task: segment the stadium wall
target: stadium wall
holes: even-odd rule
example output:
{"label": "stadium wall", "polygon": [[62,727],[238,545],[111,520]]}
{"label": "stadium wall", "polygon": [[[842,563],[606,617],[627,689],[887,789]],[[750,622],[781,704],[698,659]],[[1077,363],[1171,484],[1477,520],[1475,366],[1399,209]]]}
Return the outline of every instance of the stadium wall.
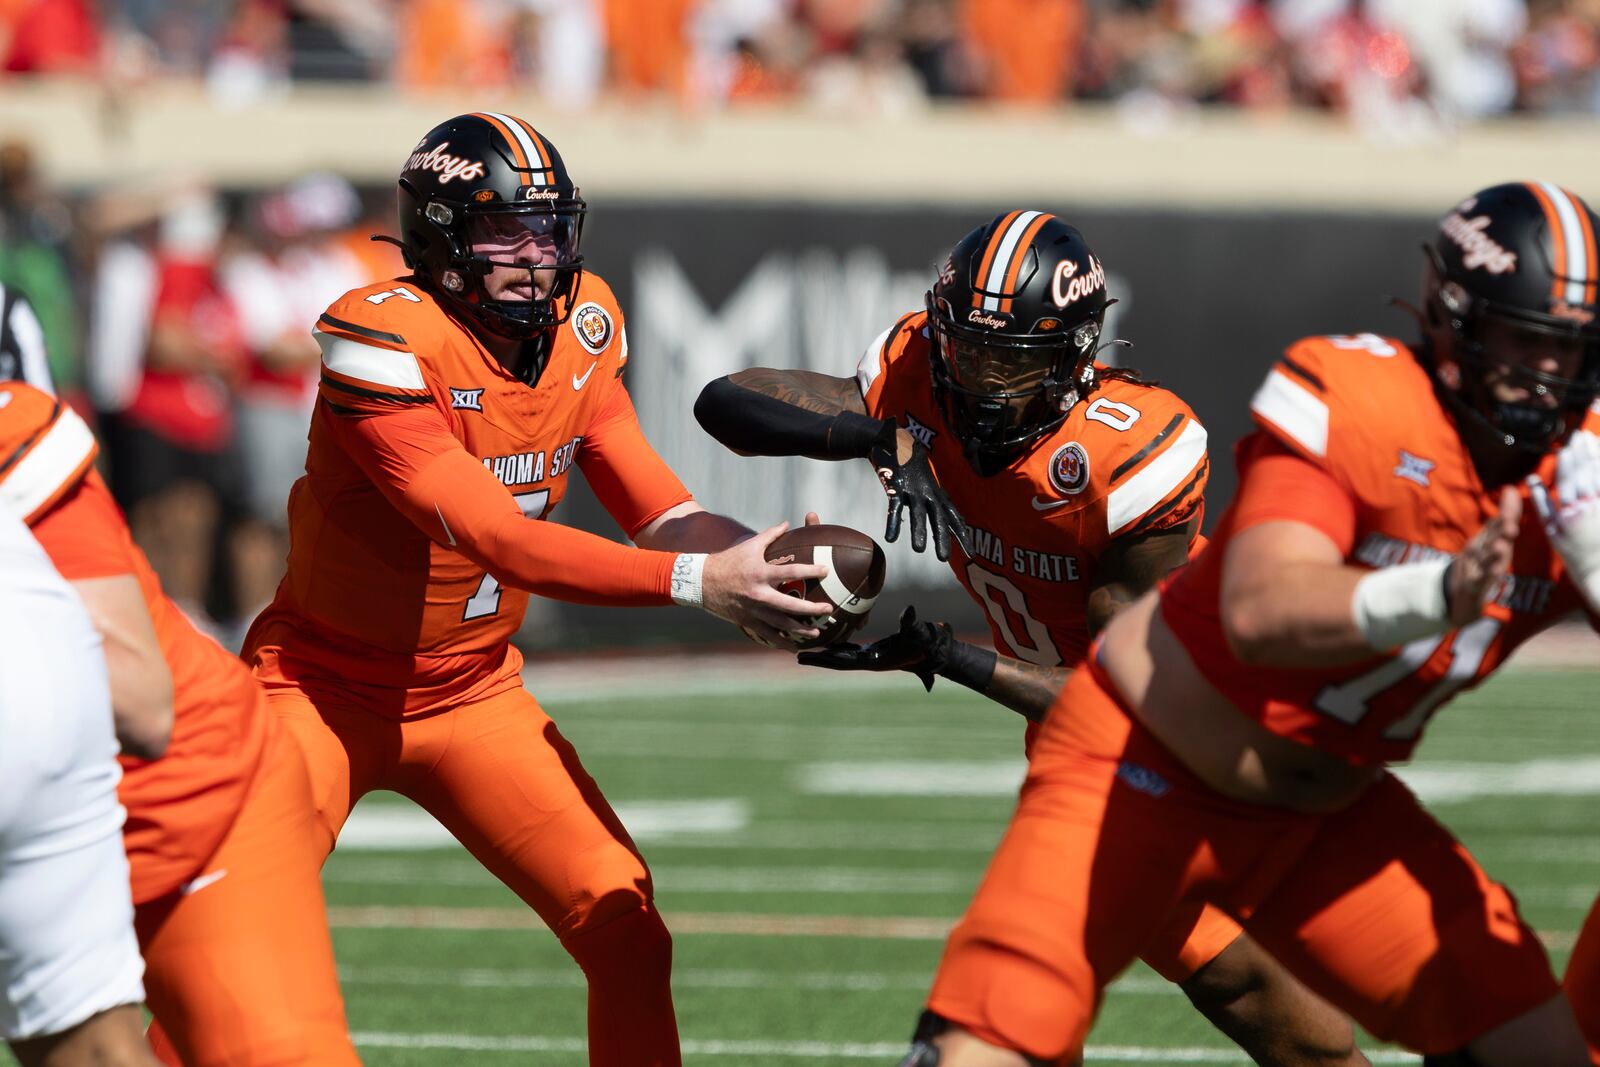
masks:
{"label": "stadium wall", "polygon": [[[1384,298],[1415,299],[1422,263],[1418,248],[1436,215],[1474,187],[1537,175],[1595,196],[1589,162],[1600,157],[1600,126],[1592,121],[1503,122],[1411,139],[1322,116],[1190,111],[1156,115],[1084,107],[1044,113],[956,107],[896,118],[753,109],[707,114],[615,106],[584,113],[551,112],[530,99],[408,98],[380,89],[307,90],[246,108],[220,110],[191,86],[159,82],[109,94],[79,86],[12,83],[0,98],[0,131],[32,138],[48,176],[79,190],[189,176],[236,189],[264,187],[313,169],[333,169],[365,185],[386,185],[423,127],[465,109],[511,110],[530,118],[557,143],[592,204],[585,253],[617,290],[629,319],[631,388],[650,436],[706,504],[756,522],[799,521],[806,509],[881,536],[881,494],[865,466],[731,457],[695,426],[688,409],[705,381],[748,365],[767,364],[849,374],[866,343],[905,311],[919,307],[936,262],[961,234],[999,210],[1021,206],[1053,210],[1078,224],[1109,265],[1115,334],[1135,342],[1125,361],[1185,396],[1211,431],[1213,519],[1234,486],[1229,447],[1247,427],[1246,402],[1267,363],[1293,338],[1320,332],[1412,334],[1410,321]],[[596,612],[543,604],[523,634],[535,646],[727,636],[709,620],[697,628],[676,612]],[[879,627],[890,625],[906,599],[975,628],[983,622],[936,561],[895,546]],[[572,493],[561,519],[619,536],[583,490]]]}

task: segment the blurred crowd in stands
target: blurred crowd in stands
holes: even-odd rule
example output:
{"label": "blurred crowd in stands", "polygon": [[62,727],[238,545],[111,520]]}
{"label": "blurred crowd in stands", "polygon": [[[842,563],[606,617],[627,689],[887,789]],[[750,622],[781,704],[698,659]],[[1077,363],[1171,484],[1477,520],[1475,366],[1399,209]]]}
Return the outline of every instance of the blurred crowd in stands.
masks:
{"label": "blurred crowd in stands", "polygon": [[946,97],[1047,104],[1073,99],[1118,100],[1146,110],[1218,104],[1252,108],[1331,107],[1404,124],[1424,112],[1446,123],[1512,111],[1600,113],[1600,0],[0,0],[0,69],[10,74],[63,74],[123,84],[166,75],[203,80],[219,103],[242,104],[311,81],[391,82],[402,89],[531,90],[554,106],[584,107],[600,96],[659,96],[685,107],[796,100],[842,109],[900,112]]}
{"label": "blurred crowd in stands", "polygon": [[[1131,124],[1173,124],[1209,104],[1251,109],[1318,108],[1342,112],[1377,134],[1415,140],[1486,115],[1600,113],[1600,0],[0,0],[0,92],[26,78],[79,78],[115,95],[166,78],[193,82],[220,108],[245,106],[307,83],[385,84],[397,91],[529,92],[546,108],[582,108],[597,101],[691,109],[778,104],[900,116],[942,99],[993,101],[1030,108],[1081,99],[1115,104]],[[395,249],[366,239],[390,228],[391,189],[363,196],[336,175],[309,175],[285,187],[224,196],[199,184],[75,189],[73,201],[44,186],[28,146],[0,137],[0,342],[43,350],[62,396],[98,421],[113,488],[170,594],[228,641],[271,595],[284,565],[286,495],[300,471],[320,352],[309,330],[324,307],[348,288],[403,272]],[[10,309],[18,293],[32,304],[32,315]]]}
{"label": "blurred crowd in stands", "polygon": [[310,329],[323,309],[349,289],[405,272],[396,248],[367,238],[392,229],[392,196],[387,188],[365,200],[343,177],[311,174],[284,187],[226,197],[198,183],[122,186],[81,194],[71,202],[42,185],[30,148],[19,142],[0,142],[0,291],[7,305],[26,300],[23,336],[0,337],[23,353],[23,368],[46,366],[55,391],[97,425],[111,488],[171,596],[220,639],[238,645],[241,625],[272,597],[286,554],[286,500],[302,465],[321,355]]}

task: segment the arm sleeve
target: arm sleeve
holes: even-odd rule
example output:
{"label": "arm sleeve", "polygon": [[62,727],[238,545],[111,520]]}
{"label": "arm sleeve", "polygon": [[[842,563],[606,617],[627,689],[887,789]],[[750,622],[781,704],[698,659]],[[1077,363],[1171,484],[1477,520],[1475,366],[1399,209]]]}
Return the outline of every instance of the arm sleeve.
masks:
{"label": "arm sleeve", "polygon": [[1326,534],[1347,557],[1354,548],[1356,529],[1356,504],[1349,491],[1325,469],[1272,437],[1258,432],[1240,445],[1241,482],[1233,507],[1235,532],[1272,521],[1291,521],[1310,526]]}
{"label": "arm sleeve", "polygon": [[92,471],[31,523],[31,530],[61,575],[70,581],[138,573],[134,547],[127,533],[124,519],[100,476]]}
{"label": "arm sleeve", "polygon": [[589,426],[577,462],[598,498],[630,539],[662,513],[694,498],[645,438],[629,393],[618,383]]}
{"label": "arm sleeve", "polygon": [[671,573],[676,554],[638,549],[561,525],[525,519],[511,494],[454,437],[441,411],[431,406],[412,405],[380,415],[322,413],[337,443],[397,510],[435,542],[459,552],[509,586],[554,599],[594,605],[669,605]]}

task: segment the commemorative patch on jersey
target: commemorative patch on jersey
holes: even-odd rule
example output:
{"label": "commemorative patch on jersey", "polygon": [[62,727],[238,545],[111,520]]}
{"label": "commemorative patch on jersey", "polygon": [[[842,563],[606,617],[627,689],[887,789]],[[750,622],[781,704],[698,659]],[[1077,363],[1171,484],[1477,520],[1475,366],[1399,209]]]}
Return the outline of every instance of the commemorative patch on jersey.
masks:
{"label": "commemorative patch on jersey", "polygon": [[614,329],[611,317],[599,304],[587,302],[575,309],[570,320],[572,329],[579,342],[590,354],[598,356],[610,343]]}
{"label": "commemorative patch on jersey", "polygon": [[1088,485],[1090,473],[1090,463],[1086,451],[1078,442],[1072,441],[1063,445],[1052,455],[1048,469],[1049,480],[1056,490],[1065,495],[1074,495],[1082,492]]}

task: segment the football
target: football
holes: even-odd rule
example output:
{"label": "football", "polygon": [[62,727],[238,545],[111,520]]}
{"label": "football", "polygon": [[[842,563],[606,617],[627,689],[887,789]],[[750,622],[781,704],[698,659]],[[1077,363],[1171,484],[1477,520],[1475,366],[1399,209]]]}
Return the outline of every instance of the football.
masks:
{"label": "football", "polygon": [[828,567],[829,575],[823,579],[790,583],[781,589],[809,600],[827,601],[837,609],[819,621],[820,636],[799,647],[815,648],[845,642],[866,623],[870,610],[884,583],[886,565],[884,553],[872,538],[851,528],[837,525],[820,524],[794,528],[777,537],[767,548],[764,558],[773,563],[816,563]]}

